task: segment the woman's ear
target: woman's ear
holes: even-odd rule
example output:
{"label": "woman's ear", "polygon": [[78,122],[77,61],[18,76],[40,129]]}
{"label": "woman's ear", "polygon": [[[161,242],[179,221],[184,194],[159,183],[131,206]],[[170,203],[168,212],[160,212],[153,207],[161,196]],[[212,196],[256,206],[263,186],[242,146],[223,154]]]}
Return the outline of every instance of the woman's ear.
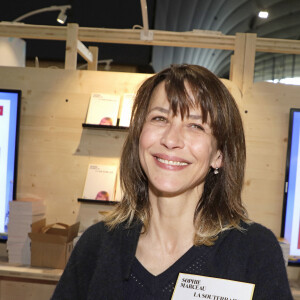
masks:
{"label": "woman's ear", "polygon": [[215,153],[214,158],[211,164],[211,166],[213,169],[220,168],[223,164],[223,155],[221,151],[219,150],[217,150],[216,155]]}

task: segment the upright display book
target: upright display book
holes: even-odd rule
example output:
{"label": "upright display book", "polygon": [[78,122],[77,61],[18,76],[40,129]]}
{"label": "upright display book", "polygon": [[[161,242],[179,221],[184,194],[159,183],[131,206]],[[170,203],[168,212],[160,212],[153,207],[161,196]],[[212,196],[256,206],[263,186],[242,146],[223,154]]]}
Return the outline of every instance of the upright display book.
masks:
{"label": "upright display book", "polygon": [[85,183],[84,190],[82,198],[87,200],[102,201],[116,201],[115,196],[116,186],[117,166],[109,165],[89,164],[88,170]]}
{"label": "upright display book", "polygon": [[133,105],[135,94],[130,93],[127,93],[123,94],[121,109],[120,119],[119,126],[124,127],[129,127],[130,123],[132,107]]}
{"label": "upright display book", "polygon": [[86,124],[100,125],[117,126],[117,121],[120,102],[120,95],[110,94],[96,93],[92,93],[90,100],[86,120]]}

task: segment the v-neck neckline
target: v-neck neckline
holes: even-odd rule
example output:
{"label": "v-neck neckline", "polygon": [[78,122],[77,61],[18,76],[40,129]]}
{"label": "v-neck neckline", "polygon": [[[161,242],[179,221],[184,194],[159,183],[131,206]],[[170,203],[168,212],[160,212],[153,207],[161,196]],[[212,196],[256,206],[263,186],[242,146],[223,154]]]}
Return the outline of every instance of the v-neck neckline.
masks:
{"label": "v-neck neckline", "polygon": [[[181,257],[165,270],[158,275],[154,275],[145,268],[135,256],[133,264],[133,269],[135,274],[139,274],[139,279],[144,283],[146,288],[150,291],[151,294],[154,294],[158,289],[162,288],[167,285],[171,281],[176,281],[178,274],[189,264],[194,260],[199,249],[199,247],[193,246],[182,255]],[[175,273],[176,278],[173,277]]]}
{"label": "v-neck neckline", "polygon": [[157,275],[152,274],[147,268],[145,268],[143,264],[135,257],[135,261],[136,265],[139,269],[148,279],[153,278],[164,278],[166,273],[168,273],[174,271],[172,270],[177,268],[177,266],[182,264],[182,262],[187,260],[186,258],[191,255],[191,258],[193,255],[191,254],[195,253],[195,246],[193,246],[190,248],[180,257],[171,265],[166,269]]}

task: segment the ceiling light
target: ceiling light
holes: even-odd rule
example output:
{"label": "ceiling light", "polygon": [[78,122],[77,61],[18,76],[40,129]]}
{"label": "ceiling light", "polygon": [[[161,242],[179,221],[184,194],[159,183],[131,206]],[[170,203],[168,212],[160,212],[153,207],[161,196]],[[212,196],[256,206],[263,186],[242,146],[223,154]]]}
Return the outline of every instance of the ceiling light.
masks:
{"label": "ceiling light", "polygon": [[64,24],[67,18],[67,15],[65,13],[65,9],[64,11],[62,10],[59,14],[57,18],[57,22],[61,24]]}
{"label": "ceiling light", "polygon": [[61,5],[59,6],[52,6],[34,10],[23,15],[22,15],[14,20],[12,21],[14,22],[18,22],[24,19],[33,15],[45,12],[52,11],[60,11],[59,16],[58,14],[57,20],[59,23],[64,24],[67,18],[66,14],[66,10],[69,9],[71,9],[71,5]]}
{"label": "ceiling light", "polygon": [[260,11],[258,14],[259,17],[265,19],[267,19],[269,15],[268,11]]}

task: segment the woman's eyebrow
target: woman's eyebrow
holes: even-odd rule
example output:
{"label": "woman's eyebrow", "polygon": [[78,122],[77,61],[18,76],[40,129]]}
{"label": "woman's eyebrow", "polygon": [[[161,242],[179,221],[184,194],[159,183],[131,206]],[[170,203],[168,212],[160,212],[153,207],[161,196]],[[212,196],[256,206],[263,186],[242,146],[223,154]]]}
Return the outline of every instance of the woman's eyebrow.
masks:
{"label": "woman's eyebrow", "polygon": [[197,115],[191,114],[187,117],[190,119],[197,120],[202,120],[202,116],[201,115]]}
{"label": "woman's eyebrow", "polygon": [[149,113],[156,110],[163,113],[168,114],[169,113],[169,109],[166,109],[162,107],[157,106],[155,107],[151,109],[150,109],[148,113]]}
{"label": "woman's eyebrow", "polygon": [[[151,113],[153,111],[158,111],[165,114],[169,114],[170,110],[162,107],[157,106],[155,107],[151,109],[150,109],[148,113]],[[188,119],[197,120],[202,120],[202,116],[201,115],[191,114],[188,117]]]}

